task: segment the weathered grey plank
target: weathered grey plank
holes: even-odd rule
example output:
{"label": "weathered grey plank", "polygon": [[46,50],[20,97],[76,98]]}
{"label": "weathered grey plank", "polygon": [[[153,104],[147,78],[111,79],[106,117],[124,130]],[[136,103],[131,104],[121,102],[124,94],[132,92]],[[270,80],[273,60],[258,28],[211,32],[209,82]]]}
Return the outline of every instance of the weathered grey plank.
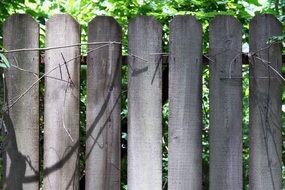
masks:
{"label": "weathered grey plank", "polygon": [[128,140],[128,189],[133,190],[150,190],[148,189],[157,190],[162,189],[162,162],[161,149],[162,127],[162,120],[161,111],[162,107],[161,98],[161,55],[154,55],[151,53],[160,53],[162,50],[162,28],[160,24],[151,17],[143,16],[138,16],[129,23],[128,37],[129,39],[129,55],[128,59],[129,63],[129,70],[128,77],[129,81],[128,86]]}
{"label": "weathered grey plank", "polygon": [[281,44],[275,44],[269,47],[267,43],[270,37],[280,35],[282,30],[280,22],[273,15],[260,15],[253,18],[250,23],[250,51],[252,55],[250,62],[250,166],[249,171],[250,185],[250,189],[255,190],[265,190],[282,189],[282,177],[281,173],[282,163],[281,145],[282,147],[281,130],[281,87],[282,83],[278,75],[268,65],[268,64],[277,71],[281,72],[282,59],[281,52]]}
{"label": "weathered grey plank", "polygon": [[[86,155],[86,184],[85,189],[95,190],[116,190],[120,189],[120,132],[120,113],[121,107],[120,102],[121,80],[121,44],[109,44],[101,45],[89,45],[89,51],[93,51],[88,55],[87,62],[87,96],[87,132]],[[117,22],[112,17],[102,16],[98,16],[89,23],[88,42],[112,41],[121,42],[121,28]]]}
{"label": "weathered grey plank", "polygon": [[169,70],[169,139],[168,144],[169,142],[168,187],[169,190],[197,190],[202,189],[202,149],[201,134],[202,120],[201,113],[202,103],[201,99],[202,91],[202,75],[201,71],[202,67],[202,28],[195,18],[190,16],[177,16],[171,21],[170,28],[170,47]]}
{"label": "weathered grey plank", "polygon": [[[4,119],[7,130],[7,143],[5,147],[6,154],[5,165],[5,174],[4,189],[39,189],[39,103],[39,88],[38,84],[36,85],[23,96],[15,104],[15,100],[38,79],[39,67],[39,52],[33,52],[27,53],[23,52],[7,54],[9,62],[13,66],[4,71],[6,78],[5,82],[6,96],[5,97],[9,107],[12,106],[4,115]],[[29,15],[23,14],[16,14],[9,17],[4,24],[3,31],[3,35],[4,47],[8,50],[23,48],[35,48],[39,47],[39,26]]]}
{"label": "weathered grey plank", "polygon": [[[45,121],[44,144],[44,189],[78,189],[78,150],[79,130],[79,79],[80,59],[75,59],[65,64],[64,62],[74,58],[80,54],[80,47],[70,47],[72,48],[59,49],[46,51],[45,64],[45,72],[49,72],[56,67],[58,67],[45,78]],[[80,42],[80,26],[70,15],[55,15],[49,19],[47,23],[46,46],[55,46],[73,44]]]}
{"label": "weathered grey plank", "polygon": [[210,190],[235,190],[242,189],[242,85],[241,81],[242,59],[241,55],[242,39],[242,26],[235,18],[228,16],[217,16],[210,24],[209,32],[210,58],[214,61],[210,63]]}

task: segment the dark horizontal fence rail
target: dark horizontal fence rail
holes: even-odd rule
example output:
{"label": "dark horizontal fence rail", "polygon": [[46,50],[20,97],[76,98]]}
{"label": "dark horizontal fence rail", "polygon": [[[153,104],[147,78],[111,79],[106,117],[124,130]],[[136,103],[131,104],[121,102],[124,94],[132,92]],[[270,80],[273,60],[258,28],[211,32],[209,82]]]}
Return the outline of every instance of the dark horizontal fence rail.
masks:
{"label": "dark horizontal fence rail", "polygon": [[[243,53],[242,56],[242,64],[245,65],[249,65],[249,57],[247,53]],[[202,64],[205,65],[209,65],[211,61],[209,60],[209,56],[207,55],[202,55]],[[169,63],[169,55],[165,54],[163,55],[162,56],[162,64],[164,65],[168,65]],[[127,60],[129,56],[127,55],[122,55],[122,63],[123,65],[127,65]],[[81,56],[81,65],[86,65],[87,63],[87,56]],[[44,64],[44,54],[42,54],[41,57],[41,64]],[[282,64],[285,65],[285,55],[282,55]]]}
{"label": "dark horizontal fence rail", "polygon": [[[208,55],[202,55],[202,64],[205,65],[209,65],[211,62],[211,60],[210,60]],[[249,64],[249,57],[247,53],[243,53],[242,56],[242,64],[247,65]],[[169,56],[167,55],[162,55],[162,64],[164,65],[168,65],[169,63]],[[122,58],[122,64],[127,64],[128,55],[123,55]],[[86,64],[86,57],[82,57],[82,62],[81,62],[83,65]],[[282,64],[284,64],[285,66],[285,55],[282,55]]]}
{"label": "dark horizontal fence rail", "polygon": [[[285,61],[280,43],[267,44],[269,39],[282,33],[281,24],[273,15],[260,15],[253,18],[250,23],[249,47],[251,53],[242,53],[242,25],[232,16],[217,16],[209,24],[209,55],[202,55],[202,26],[193,16],[176,16],[170,23],[170,32],[169,53],[162,53],[162,25],[153,18],[146,16],[139,16],[130,21],[128,29],[128,56],[122,56],[122,33],[120,25],[111,17],[101,16],[95,18],[88,24],[88,48],[87,57],[80,55],[80,24],[69,15],[55,15],[48,20],[46,34],[46,48],[39,48],[39,25],[28,15],[15,14],[9,17],[5,22],[3,39],[5,51],[0,52],[6,54],[11,66],[4,70],[5,80],[2,86],[4,93],[4,122],[7,133],[4,150],[4,189],[39,189],[40,183],[39,178],[43,175],[43,189],[79,189],[79,153],[80,143],[86,143],[85,189],[108,190],[120,190],[120,163],[121,93],[121,64],[128,64],[128,190],[162,190],[162,115],[161,110],[165,95],[169,96],[169,120],[168,143],[169,147],[168,190],[202,189],[203,174],[202,165],[202,75],[203,65],[209,65],[210,129],[209,137],[210,151],[210,162],[209,182],[211,190],[219,189],[223,190],[243,188],[242,148],[242,64],[249,64],[250,99],[249,116],[250,142],[249,185],[252,190],[273,190],[282,188],[281,121],[282,65]],[[86,136],[82,139],[79,132],[80,65],[87,65],[87,116]],[[39,135],[39,81],[45,77],[44,118],[44,162],[39,159],[40,142]],[[39,75],[40,63],[45,64],[45,74]],[[41,172],[39,165],[42,161],[44,167]],[[162,64],[168,65],[168,69],[163,69]]]}

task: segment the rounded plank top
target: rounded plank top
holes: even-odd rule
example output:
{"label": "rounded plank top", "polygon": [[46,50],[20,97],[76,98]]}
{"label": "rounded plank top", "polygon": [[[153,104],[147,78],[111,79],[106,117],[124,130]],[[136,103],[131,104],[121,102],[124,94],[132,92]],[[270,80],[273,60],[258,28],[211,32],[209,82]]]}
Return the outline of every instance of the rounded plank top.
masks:
{"label": "rounded plank top", "polygon": [[77,19],[75,19],[69,14],[56,14],[52,16],[48,19],[47,24],[54,22],[62,22],[62,20],[65,20],[71,22],[77,23],[79,26],[79,23],[75,20]]}
{"label": "rounded plank top", "polygon": [[[176,16],[171,20],[170,25],[170,41],[170,51],[172,51],[169,58],[170,59],[169,64],[175,64],[175,61],[173,61],[174,57],[178,59],[181,57],[179,56],[175,57],[174,54],[180,53],[183,51],[182,55],[190,53],[194,53],[192,52],[187,52],[189,51],[189,46],[193,46],[198,48],[196,49],[201,49],[202,35],[202,26],[200,22],[193,16],[185,15],[186,16],[182,16],[178,15],[180,16]],[[190,47],[190,49],[194,51],[195,48],[191,49]],[[171,45],[171,44],[175,44],[176,45]]]}
{"label": "rounded plank top", "polygon": [[[239,32],[241,36],[242,29],[241,31],[242,26],[240,22],[235,18],[232,16],[216,16],[209,24],[209,48],[214,50],[217,54],[222,53],[220,52],[216,52],[217,51],[221,51],[225,50],[225,46],[228,49],[232,50],[236,50],[237,43],[233,43],[233,39],[237,37],[237,32]],[[224,29],[224,32],[220,30]],[[213,48],[212,47],[213,44],[215,44]],[[238,52],[236,53],[240,53],[242,52]],[[226,39],[224,40],[221,39]]]}
{"label": "rounded plank top", "polygon": [[260,23],[265,24],[263,23],[261,22],[264,22],[266,20],[267,22],[271,22],[276,24],[279,25],[280,28],[282,25],[282,24],[274,15],[270,14],[261,14],[254,16],[250,21],[250,25],[254,24],[255,22],[259,22],[260,20]]}
{"label": "rounded plank top", "polygon": [[[142,15],[138,16],[130,20],[129,25],[129,27],[132,27],[133,25],[137,25],[137,26],[141,24],[141,23],[146,24],[148,24],[143,26],[154,26],[154,29],[158,29],[158,30],[162,28],[162,27],[161,23],[157,21],[154,17],[150,16],[149,16]],[[160,28],[155,28],[158,27]]]}
{"label": "rounded plank top", "polygon": [[[67,14],[56,14],[49,18],[49,19],[46,24],[46,45],[49,46],[53,44],[60,45],[68,45],[73,44],[72,41],[80,41],[80,35],[79,35],[62,36],[63,32],[67,34],[72,31],[72,32],[77,34],[78,33],[80,34],[80,26],[79,24],[71,15]],[[66,40],[68,39],[75,36],[79,38],[79,39],[74,39]],[[49,36],[53,34],[53,37]]]}
{"label": "rounded plank top", "polygon": [[190,24],[190,26],[188,25],[186,26],[188,27],[192,26],[192,25],[200,27],[202,30],[202,26],[201,23],[197,20],[195,16],[187,15],[178,15],[174,17],[170,22],[170,27],[175,27],[175,25],[181,25],[181,23],[185,24]]}
{"label": "rounded plank top", "polygon": [[18,13],[14,14],[8,17],[4,22],[4,27],[7,24],[20,20],[25,20],[26,22],[34,24],[34,26],[38,26],[38,24],[32,16],[28,14],[23,14]]}
{"label": "rounded plank top", "polygon": [[[37,22],[30,15],[26,14],[14,14],[12,15],[6,19],[3,25],[3,36],[5,36],[5,38],[3,38],[5,49],[10,50],[13,48],[17,47],[17,49],[26,48],[37,48],[39,44],[39,26]],[[16,34],[17,38],[17,40],[15,40],[15,35],[9,35],[12,34]],[[33,39],[33,42],[29,41]]]}
{"label": "rounded plank top", "polygon": [[[261,15],[257,15],[251,19],[249,26],[249,37],[250,51],[256,51],[258,47],[259,48],[264,48],[270,44],[267,43],[271,36],[278,36],[282,34],[282,25],[280,21],[274,16],[270,14],[263,14]],[[256,36],[259,36],[257,41]]]}
{"label": "rounded plank top", "polygon": [[[129,50],[135,51],[133,52],[128,52],[135,55],[136,51],[140,51],[140,54],[146,54],[146,56],[149,56],[148,53],[160,53],[158,52],[149,52],[148,46],[152,44],[154,42],[161,41],[162,31],[162,25],[156,20],[153,17],[149,16],[137,16],[137,17],[133,19],[129,22],[128,35],[129,39],[136,39],[136,41],[133,40],[129,41]],[[146,39],[151,35],[153,37],[152,41]],[[137,41],[141,41],[143,42],[140,46],[136,43]],[[152,35],[155,34],[157,35]]]}
{"label": "rounded plank top", "polygon": [[116,19],[115,19],[111,16],[97,16],[91,20],[88,24],[88,28],[94,27],[94,28],[99,26],[103,28],[108,28],[109,30],[110,26],[111,26],[115,28],[116,30],[117,28],[116,32],[120,31],[121,33],[121,29],[122,30],[120,25],[117,21]]}

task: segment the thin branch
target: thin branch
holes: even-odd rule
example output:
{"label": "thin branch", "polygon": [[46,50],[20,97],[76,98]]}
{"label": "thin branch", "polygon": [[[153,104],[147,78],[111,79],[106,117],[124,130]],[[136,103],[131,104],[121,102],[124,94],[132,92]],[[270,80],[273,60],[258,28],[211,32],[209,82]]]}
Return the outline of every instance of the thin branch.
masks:
{"label": "thin branch", "polygon": [[214,63],[216,61],[213,60],[209,57],[205,55],[202,55],[210,61]]}
{"label": "thin branch", "polygon": [[161,52],[163,53],[150,53],[150,55],[157,55],[168,56],[169,54],[170,53],[165,53]]}
{"label": "thin branch", "polygon": [[62,52],[61,51],[61,55],[64,62],[65,68],[66,66],[66,71],[68,75],[68,82],[70,80],[72,85],[74,85],[74,84],[71,77],[67,64]]}
{"label": "thin branch", "polygon": [[13,56],[14,62],[17,64],[15,65],[14,66],[11,62],[11,66],[21,71],[27,72],[32,74],[37,77],[38,75],[38,74],[32,71],[27,70],[19,67],[18,61],[17,60],[15,56]]}
{"label": "thin branch", "polygon": [[45,77],[49,78],[60,81],[71,84],[71,82],[63,79],[50,76],[45,76]]}
{"label": "thin branch", "polygon": [[61,79],[63,79],[61,67],[59,62],[59,67],[60,75]]}
{"label": "thin branch", "polygon": [[33,74],[34,76],[38,76],[38,74],[34,72],[27,70],[21,68],[15,65],[11,64],[12,67],[24,72],[27,72]]}
{"label": "thin branch", "polygon": [[[55,70],[60,66],[63,66],[65,63],[61,64],[60,65],[53,68],[49,71],[44,74],[39,78],[28,88],[13,102],[12,102],[10,106],[9,104],[6,109],[5,111],[4,109],[5,112],[12,108],[18,101],[34,87],[40,80]],[[97,50],[101,48],[105,47],[110,44],[105,45],[107,44],[100,46],[95,48],[88,51],[87,54]],[[80,58],[81,55],[79,55],[65,62],[68,63],[78,58]]]}
{"label": "thin branch", "polygon": [[266,45],[265,47],[258,50],[254,52],[250,52],[249,54],[253,55],[251,56],[255,55],[260,52],[268,49],[273,45],[275,44],[279,44],[281,42],[274,42],[270,43],[267,47]]}
{"label": "thin branch", "polygon": [[77,46],[88,45],[92,45],[109,44],[121,44],[121,42],[111,41],[113,42],[108,41],[110,42],[105,42],[101,41],[103,42],[95,42],[81,43],[73,44],[69,45],[57,46],[42,48],[26,48],[20,49],[8,50],[2,49],[0,52],[1,53],[13,53],[17,52],[32,51],[44,51],[56,49],[68,48]]}
{"label": "thin branch", "polygon": [[229,72],[228,70],[229,75],[229,79],[233,78],[232,77],[231,73],[232,69],[232,65],[240,55],[240,53],[238,53],[232,60],[229,66]]}
{"label": "thin branch", "polygon": [[257,56],[254,56],[255,58],[259,60],[271,69],[285,82],[285,79],[275,68],[270,65],[271,62],[265,60]]}
{"label": "thin branch", "polygon": [[147,62],[149,61],[138,56],[131,53],[129,53],[129,56],[131,56],[141,60],[145,62]]}
{"label": "thin branch", "polygon": [[168,182],[168,179],[166,179],[163,185],[163,189],[162,187],[163,190],[166,186]]}
{"label": "thin branch", "polygon": [[[65,124],[65,110],[66,104],[65,106],[66,102],[66,96],[68,88],[69,85],[67,84],[64,95],[63,109],[62,120],[62,125],[69,138],[70,138],[73,143],[74,141],[74,140],[72,136],[71,135],[70,130],[68,130]],[[68,80],[70,80],[69,78]]]}

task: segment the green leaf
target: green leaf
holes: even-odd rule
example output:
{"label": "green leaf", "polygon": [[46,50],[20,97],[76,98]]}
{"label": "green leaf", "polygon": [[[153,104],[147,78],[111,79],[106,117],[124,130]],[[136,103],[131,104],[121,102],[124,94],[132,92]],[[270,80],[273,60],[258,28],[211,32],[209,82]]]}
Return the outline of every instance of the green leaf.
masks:
{"label": "green leaf", "polygon": [[261,6],[261,4],[257,1],[259,0],[246,0],[247,3],[252,4],[257,6]]}
{"label": "green leaf", "polygon": [[9,68],[10,66],[10,64],[6,57],[1,53],[0,52],[1,64],[0,62],[0,67],[5,68]]}
{"label": "green leaf", "polygon": [[0,68],[7,68],[6,64],[0,62]]}

